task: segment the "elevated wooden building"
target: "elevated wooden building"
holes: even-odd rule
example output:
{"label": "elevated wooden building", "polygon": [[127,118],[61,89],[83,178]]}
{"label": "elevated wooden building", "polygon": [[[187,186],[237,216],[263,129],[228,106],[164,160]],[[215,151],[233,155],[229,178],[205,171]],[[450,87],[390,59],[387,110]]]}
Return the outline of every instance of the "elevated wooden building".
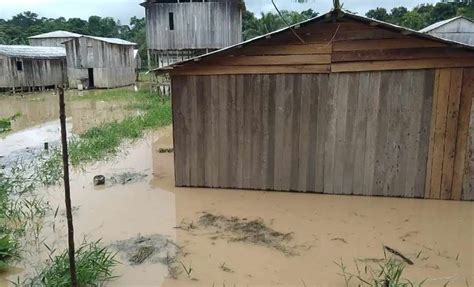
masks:
{"label": "elevated wooden building", "polygon": [[242,12],[245,8],[243,0],[209,0],[205,1],[163,0],[149,0],[141,4],[146,10],[146,23],[149,67],[160,67],[197,56],[207,52],[233,45],[242,41]]}
{"label": "elevated wooden building", "polygon": [[67,58],[67,71],[70,88],[84,87],[85,88],[113,88],[131,85],[135,83],[135,69],[134,48],[137,44],[120,39],[96,37],[83,35],[83,36],[65,42]]}
{"label": "elevated wooden building", "polygon": [[342,11],[334,11],[292,26],[303,42],[287,28],[234,46],[155,70],[156,73],[170,73],[172,81],[172,95],[176,186],[230,188],[309,192],[337,194],[461,200],[473,200],[473,135],[474,51],[472,47]]}
{"label": "elevated wooden building", "polygon": [[56,47],[64,47],[64,42],[81,37],[82,35],[65,31],[56,31],[52,32],[36,35],[28,38],[31,46]]}
{"label": "elevated wooden building", "polygon": [[20,46],[14,46],[0,45],[0,89],[5,90],[10,90],[14,92],[18,90],[23,91],[29,91],[48,88],[64,84],[67,80],[66,69],[66,53],[64,48],[56,47],[42,47]]}
{"label": "elevated wooden building", "polygon": [[419,31],[422,33],[426,33],[438,37],[474,46],[474,21],[466,17],[459,16],[454,18],[438,22]]}

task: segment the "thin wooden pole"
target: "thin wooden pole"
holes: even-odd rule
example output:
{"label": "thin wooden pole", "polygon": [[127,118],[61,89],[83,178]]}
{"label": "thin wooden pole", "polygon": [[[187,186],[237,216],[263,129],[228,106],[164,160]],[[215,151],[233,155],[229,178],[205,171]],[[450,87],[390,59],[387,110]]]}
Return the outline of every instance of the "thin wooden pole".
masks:
{"label": "thin wooden pole", "polygon": [[65,200],[68,231],[68,248],[70,269],[71,283],[71,287],[78,287],[77,280],[75,261],[75,255],[74,232],[72,210],[71,202],[70,189],[69,173],[68,150],[67,135],[66,122],[65,107],[64,92],[64,88],[60,87],[58,90],[59,92],[60,118],[63,160],[64,178]]}

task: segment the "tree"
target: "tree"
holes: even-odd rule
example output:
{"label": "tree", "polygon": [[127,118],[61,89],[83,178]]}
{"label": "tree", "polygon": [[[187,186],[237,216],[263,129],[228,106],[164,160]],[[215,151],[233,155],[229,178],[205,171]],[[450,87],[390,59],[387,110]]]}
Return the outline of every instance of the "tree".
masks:
{"label": "tree", "polygon": [[367,17],[372,18],[377,20],[382,21],[388,22],[390,19],[390,17],[386,9],[384,8],[378,7],[375,9],[369,10],[366,14]]}

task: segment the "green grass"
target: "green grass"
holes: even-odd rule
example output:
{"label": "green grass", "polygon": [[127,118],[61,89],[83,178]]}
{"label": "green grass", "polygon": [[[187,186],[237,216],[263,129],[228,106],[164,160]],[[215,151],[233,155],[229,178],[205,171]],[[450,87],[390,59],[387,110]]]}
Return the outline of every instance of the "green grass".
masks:
{"label": "green grass", "polygon": [[[115,258],[115,254],[101,244],[100,241],[90,243],[84,243],[75,251],[76,265],[76,270],[78,282],[78,286],[100,286],[104,283],[114,278],[111,270],[119,263]],[[37,277],[31,280],[29,286],[65,287],[70,286],[69,260],[68,251],[64,250],[60,255],[56,256],[51,255],[48,263],[41,271]],[[54,249],[50,251],[54,254]]]}
{"label": "green grass", "polygon": [[6,118],[0,118],[0,134],[3,133],[10,131],[11,131],[11,123],[17,118],[21,116],[20,112],[14,115],[14,116]]}
{"label": "green grass", "polygon": [[361,266],[355,261],[356,272],[352,273],[348,271],[348,267],[341,261],[341,263],[334,263],[339,267],[341,271],[338,275],[342,276],[345,282],[345,286],[358,286],[381,287],[421,287],[426,280],[418,284],[414,283],[408,279],[404,278],[403,274],[407,264],[394,256],[388,257],[384,251],[384,259],[375,266],[368,264]]}
{"label": "green grass", "polygon": [[[4,257],[0,257],[0,264],[7,264],[17,256],[12,256],[18,253],[17,234],[26,232],[25,229],[29,228],[38,234],[39,226],[34,222],[42,218],[48,209],[47,203],[36,197],[35,190],[42,186],[54,185],[62,182],[62,158],[61,149],[58,147],[49,151],[45,152],[26,162],[19,162],[10,166],[5,170],[0,169],[0,226],[14,226],[11,231],[0,233],[9,235],[8,240],[4,239],[4,246],[0,246],[0,252],[6,253]],[[89,130],[84,133],[69,140],[69,153],[70,163],[75,167],[80,167],[97,161],[110,159],[122,150],[124,142],[131,141],[141,138],[147,130],[151,130],[171,124],[172,119],[171,112],[171,105],[169,100],[163,100],[156,95],[145,92],[137,92],[121,89],[115,90],[100,91],[93,93],[87,93],[86,97],[92,97],[105,100],[122,100],[127,104],[128,108],[140,111],[139,115],[130,117],[123,120],[102,124]],[[10,251],[16,252],[9,255]]]}
{"label": "green grass", "polygon": [[10,262],[18,258],[18,242],[14,234],[11,230],[4,228],[0,228],[0,273],[3,269],[7,268]]}

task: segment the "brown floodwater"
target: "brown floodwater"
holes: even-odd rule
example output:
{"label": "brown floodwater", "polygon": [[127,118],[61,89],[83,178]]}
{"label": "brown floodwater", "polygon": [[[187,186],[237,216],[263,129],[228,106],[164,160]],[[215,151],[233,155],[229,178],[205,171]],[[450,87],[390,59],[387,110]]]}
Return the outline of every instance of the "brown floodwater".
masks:
{"label": "brown floodwater", "polygon": [[[59,112],[58,97],[53,91],[41,93],[32,93],[21,96],[0,95],[0,118],[7,118],[19,114],[21,115],[12,122],[12,131],[8,133],[0,135],[0,156],[5,156],[12,152],[42,146],[44,142],[52,142],[57,141],[60,137]],[[68,117],[67,121],[68,131],[69,135],[80,134],[101,123],[124,119],[126,117],[137,113],[137,111],[130,109],[126,109],[129,102],[123,101],[106,101],[93,99],[92,97],[81,99],[81,97],[97,91],[86,91],[68,90],[66,93],[66,113]]]}
{"label": "brown floodwater", "polygon": [[[138,236],[161,235],[170,239],[182,248],[178,256],[181,272],[177,280],[168,277],[168,269],[164,264],[146,261],[140,265],[130,265],[120,252],[117,258],[122,262],[113,272],[119,277],[106,286],[345,286],[343,278],[338,275],[340,269],[334,262],[343,262],[351,272],[356,272],[355,260],[361,269],[365,263],[384,258],[383,245],[388,246],[399,251],[415,263],[406,268],[404,276],[417,283],[427,279],[425,286],[443,286],[449,281],[449,286],[474,286],[474,203],[462,202],[322,195],[313,194],[183,188],[174,188],[173,153],[159,153],[158,149],[172,147],[171,127],[148,134],[143,140],[130,144],[125,153],[110,162],[99,162],[83,171],[74,171],[71,180],[76,241],[102,239],[103,244],[109,245]],[[199,224],[204,212],[231,219],[248,221],[259,219],[269,228],[283,234],[292,234],[286,245],[295,252],[290,255],[270,246],[235,239]],[[65,247],[66,237],[62,192],[60,186],[43,191],[53,208],[60,205],[60,211],[53,228],[51,223],[45,224],[39,240],[60,249]],[[2,275],[12,280],[30,273],[47,256],[47,250],[41,243],[30,251],[27,259],[16,265],[11,274]],[[136,182],[100,187],[93,187],[92,177],[98,174],[111,175],[126,171],[143,173],[148,176]],[[192,271],[188,277],[181,263]]]}

